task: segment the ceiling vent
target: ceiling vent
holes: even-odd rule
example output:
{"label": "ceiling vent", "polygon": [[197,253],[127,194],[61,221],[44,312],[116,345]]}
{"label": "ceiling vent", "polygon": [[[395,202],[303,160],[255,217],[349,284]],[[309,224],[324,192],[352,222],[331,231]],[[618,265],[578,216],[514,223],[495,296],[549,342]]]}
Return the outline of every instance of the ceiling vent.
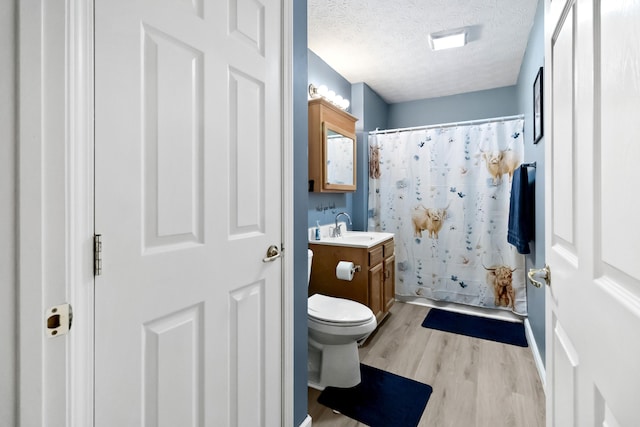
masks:
{"label": "ceiling vent", "polygon": [[464,46],[467,41],[467,30],[463,28],[461,29],[451,30],[433,33],[429,34],[429,42],[431,47],[434,51]]}

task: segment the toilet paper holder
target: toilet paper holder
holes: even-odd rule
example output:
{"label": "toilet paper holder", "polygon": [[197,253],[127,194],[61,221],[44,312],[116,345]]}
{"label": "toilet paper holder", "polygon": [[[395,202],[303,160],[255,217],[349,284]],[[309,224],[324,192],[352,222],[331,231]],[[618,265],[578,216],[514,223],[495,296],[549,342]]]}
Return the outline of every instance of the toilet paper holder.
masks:
{"label": "toilet paper holder", "polygon": [[361,271],[360,265],[357,265],[350,261],[340,261],[336,267],[336,275],[337,279],[349,281],[353,280],[355,273]]}

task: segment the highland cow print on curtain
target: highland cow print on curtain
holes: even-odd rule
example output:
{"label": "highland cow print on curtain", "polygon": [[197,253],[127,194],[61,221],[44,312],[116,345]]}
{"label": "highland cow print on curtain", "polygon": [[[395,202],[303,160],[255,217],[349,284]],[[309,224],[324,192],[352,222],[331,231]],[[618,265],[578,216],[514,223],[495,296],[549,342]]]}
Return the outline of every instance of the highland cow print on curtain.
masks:
{"label": "highland cow print on curtain", "polygon": [[444,125],[417,130],[372,133],[369,137],[369,231],[395,232],[396,256],[396,294],[404,296],[421,297],[476,306],[509,310],[519,314],[526,314],[526,291],[523,256],[507,241],[507,232],[511,181],[514,170],[523,162],[523,120],[519,118],[464,125]]}

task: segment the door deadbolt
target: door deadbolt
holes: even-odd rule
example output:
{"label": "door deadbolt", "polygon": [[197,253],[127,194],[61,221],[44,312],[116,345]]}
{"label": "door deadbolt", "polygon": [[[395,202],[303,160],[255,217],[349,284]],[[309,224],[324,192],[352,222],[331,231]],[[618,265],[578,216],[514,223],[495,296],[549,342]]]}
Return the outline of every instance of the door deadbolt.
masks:
{"label": "door deadbolt", "polygon": [[72,309],[70,304],[66,303],[65,304],[54,306],[47,310],[46,319],[46,332],[49,337],[55,337],[67,334],[71,327],[72,321]]}

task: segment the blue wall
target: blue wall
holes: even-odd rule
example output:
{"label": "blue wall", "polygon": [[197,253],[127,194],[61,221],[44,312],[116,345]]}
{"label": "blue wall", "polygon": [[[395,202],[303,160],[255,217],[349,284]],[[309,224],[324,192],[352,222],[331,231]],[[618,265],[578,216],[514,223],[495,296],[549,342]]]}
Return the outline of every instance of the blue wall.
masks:
{"label": "blue wall", "polygon": [[387,117],[388,119],[389,106],[377,93],[364,83],[357,83],[352,86],[352,113],[361,119],[356,123],[357,145],[357,190],[353,195],[353,217],[354,229],[359,230],[367,230],[368,218],[368,183],[369,179],[368,172],[368,132],[377,128],[382,129],[388,128]]}
{"label": "blue wall", "polygon": [[307,0],[294,0],[293,5],[293,131],[294,145],[293,151],[294,165],[294,182],[293,186],[294,210],[294,248],[294,279],[293,288],[294,311],[293,316],[293,352],[294,375],[293,384],[293,394],[294,426],[299,426],[307,417],[307,333],[307,250],[308,244],[306,231],[307,227],[308,185],[308,133],[307,92]]}
{"label": "blue wall", "polygon": [[[308,227],[316,226],[316,220],[322,225],[334,222],[336,214],[340,212],[347,212],[353,217],[353,193],[308,193]],[[313,52],[308,49],[308,82],[317,86],[324,85],[338,94],[348,99],[351,95],[351,84]],[[353,111],[353,107],[350,107],[350,111]],[[306,114],[307,108],[304,109]]]}
{"label": "blue wall", "polygon": [[501,88],[480,91],[442,97],[392,104],[389,107],[388,125],[390,129],[418,126],[482,119],[520,114],[517,99],[517,93],[515,85]]}
{"label": "blue wall", "polygon": [[[522,63],[517,85],[518,107],[525,117],[525,158],[527,162],[537,162],[537,169],[529,168],[530,178],[535,174],[536,198],[535,212],[536,224],[535,243],[530,243],[531,253],[525,257],[527,272],[529,268],[542,268],[545,263],[545,256],[544,237],[545,231],[544,212],[545,208],[544,191],[545,182],[544,177],[545,166],[544,161],[544,136],[537,144],[533,144],[533,83],[540,67],[544,66],[544,2],[539,1],[533,26],[530,34],[527,49]],[[529,284],[527,286],[528,306],[528,316],[532,331],[543,363],[545,362],[545,290],[536,288]]]}
{"label": "blue wall", "polygon": [[308,227],[314,227],[318,221],[321,225],[332,223],[339,212],[346,212],[350,214],[353,223],[352,230],[366,230],[367,222],[368,176],[367,168],[360,165],[368,165],[368,145],[367,132],[379,128],[387,128],[388,104],[366,84],[362,83],[351,84],[313,52],[309,50],[308,55],[308,82],[318,86],[323,84],[337,93],[349,99],[351,103],[349,110],[351,114],[358,118],[356,124],[357,144],[356,148],[357,162],[357,170],[356,193],[309,193]]}
{"label": "blue wall", "polygon": [[[309,49],[308,51],[308,82],[313,84],[316,86],[325,85],[330,89],[334,91],[338,94],[348,99],[351,94],[351,83],[332,68],[317,55]],[[348,111],[352,111],[353,107],[351,106]]]}

